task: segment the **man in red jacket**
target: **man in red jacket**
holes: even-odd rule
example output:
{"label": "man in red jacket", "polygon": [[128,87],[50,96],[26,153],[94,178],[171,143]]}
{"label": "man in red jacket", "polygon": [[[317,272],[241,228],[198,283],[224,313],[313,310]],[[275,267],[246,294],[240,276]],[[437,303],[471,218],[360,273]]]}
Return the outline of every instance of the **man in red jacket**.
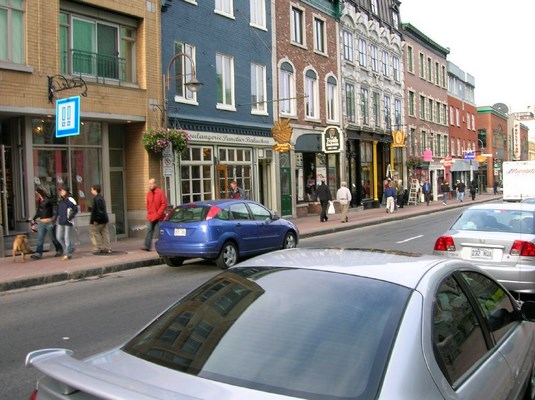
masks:
{"label": "man in red jacket", "polygon": [[151,178],[148,182],[148,190],[146,198],[147,222],[147,231],[145,241],[145,245],[142,249],[146,251],[151,251],[153,234],[155,230],[157,230],[159,222],[164,219],[165,211],[167,207],[167,202],[164,192],[157,187],[155,179]]}

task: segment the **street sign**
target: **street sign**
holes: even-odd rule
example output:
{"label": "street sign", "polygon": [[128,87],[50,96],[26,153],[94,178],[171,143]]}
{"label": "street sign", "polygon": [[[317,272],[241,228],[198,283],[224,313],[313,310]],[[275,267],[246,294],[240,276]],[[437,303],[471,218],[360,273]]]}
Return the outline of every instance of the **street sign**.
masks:
{"label": "street sign", "polygon": [[76,135],[80,135],[80,95],[68,98],[56,100],[56,138]]}
{"label": "street sign", "polygon": [[472,151],[466,151],[465,153],[464,151],[463,158],[466,160],[474,160],[475,158],[475,153]]}
{"label": "street sign", "polygon": [[454,160],[450,157],[444,157],[440,162],[445,168],[449,168],[454,164]]}
{"label": "street sign", "polygon": [[163,175],[169,177],[169,176],[173,176],[174,172],[173,157],[174,159],[174,157],[171,145],[167,147],[167,148],[162,151],[163,173]]}

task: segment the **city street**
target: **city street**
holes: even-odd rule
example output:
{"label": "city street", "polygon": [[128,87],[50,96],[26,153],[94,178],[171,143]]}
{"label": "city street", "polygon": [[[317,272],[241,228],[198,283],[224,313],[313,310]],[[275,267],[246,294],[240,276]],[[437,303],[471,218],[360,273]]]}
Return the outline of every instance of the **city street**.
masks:
{"label": "city street", "polygon": [[[159,313],[184,294],[220,271],[213,263],[206,262],[201,264],[188,263],[182,268],[171,268],[164,265],[140,268],[77,281],[69,281],[10,292],[3,295],[2,304],[2,330],[3,356],[0,360],[0,370],[2,399],[27,399],[39,374],[36,370],[24,368],[24,357],[31,350],[48,347],[62,347],[74,350],[76,358],[82,358],[122,343],[134,334]],[[300,247],[366,247],[392,249],[431,254],[435,239],[452,221],[459,213],[461,209],[451,209],[438,213],[325,235],[301,240]]]}

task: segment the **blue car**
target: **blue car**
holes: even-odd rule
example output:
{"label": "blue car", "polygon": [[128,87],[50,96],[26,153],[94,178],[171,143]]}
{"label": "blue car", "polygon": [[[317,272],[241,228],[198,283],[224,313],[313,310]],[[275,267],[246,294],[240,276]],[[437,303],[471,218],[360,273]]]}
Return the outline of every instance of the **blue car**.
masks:
{"label": "blue car", "polygon": [[270,252],[275,250],[293,248],[297,246],[299,239],[299,230],[292,222],[281,218],[259,203],[248,200],[228,200],[201,201],[189,203],[175,207],[161,224],[159,238],[156,243],[156,250],[168,266],[181,266],[186,258],[200,258],[214,260],[221,269],[226,269],[236,264],[239,258]]}

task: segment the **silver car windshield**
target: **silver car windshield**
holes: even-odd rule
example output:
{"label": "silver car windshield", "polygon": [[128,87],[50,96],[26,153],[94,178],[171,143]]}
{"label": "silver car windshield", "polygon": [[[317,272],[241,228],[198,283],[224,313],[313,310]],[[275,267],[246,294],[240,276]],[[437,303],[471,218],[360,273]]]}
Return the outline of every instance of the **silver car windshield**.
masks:
{"label": "silver car windshield", "polygon": [[475,209],[464,212],[454,224],[451,229],[456,230],[471,230],[495,232],[505,232],[535,234],[533,212],[529,211],[515,210],[491,209],[493,210]]}
{"label": "silver car windshield", "polygon": [[239,386],[308,399],[368,399],[376,397],[400,320],[411,290],[387,282],[341,274],[318,271],[274,268],[237,268],[222,273],[173,306],[123,348],[125,352],[157,364],[183,372]]}

